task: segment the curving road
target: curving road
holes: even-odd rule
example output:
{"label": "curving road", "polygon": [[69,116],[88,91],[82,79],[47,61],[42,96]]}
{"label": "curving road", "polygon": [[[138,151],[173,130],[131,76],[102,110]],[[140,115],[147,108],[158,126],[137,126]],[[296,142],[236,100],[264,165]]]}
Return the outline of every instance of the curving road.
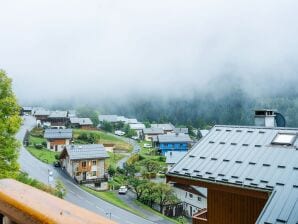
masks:
{"label": "curving road", "polygon": [[[20,152],[19,162],[21,166],[21,170],[28,173],[31,177],[36,179],[47,184],[49,183],[48,176],[48,170],[53,170],[54,179],[58,179],[62,180],[67,190],[67,194],[65,200],[101,215],[106,216],[119,223],[124,224],[153,224],[154,222],[149,221],[111,204],[96,197],[84,191],[73,182],[71,178],[66,175],[59,169],[54,169],[53,166],[43,163],[34,157],[22,146]],[[16,136],[21,143],[27,130],[31,130],[35,125],[35,119],[30,116],[25,116],[23,124],[19,132]],[[54,182],[52,180],[50,184]]]}

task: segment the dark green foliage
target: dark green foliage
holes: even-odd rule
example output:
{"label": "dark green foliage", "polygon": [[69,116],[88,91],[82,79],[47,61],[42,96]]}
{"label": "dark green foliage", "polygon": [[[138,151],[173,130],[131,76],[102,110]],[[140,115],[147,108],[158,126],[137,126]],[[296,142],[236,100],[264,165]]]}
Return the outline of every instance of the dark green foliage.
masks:
{"label": "dark green foliage", "polygon": [[44,141],[43,140],[42,145],[45,149],[47,147],[47,143],[48,142]]}
{"label": "dark green foliage", "polygon": [[108,174],[112,177],[115,175],[116,171],[115,167],[110,165],[108,168]]}
{"label": "dark green foliage", "polygon": [[113,127],[112,123],[105,121],[104,120],[101,124],[101,129],[108,132],[114,132],[115,128]]}
{"label": "dark green foliage", "polygon": [[42,146],[44,145],[35,143],[34,146],[36,149],[42,149],[44,147]]}
{"label": "dark green foliage", "polygon": [[18,158],[18,150],[19,144],[15,138],[15,135],[19,129],[21,122],[21,118],[19,117],[20,111],[20,107],[17,102],[16,98],[12,90],[12,86],[11,79],[9,79],[4,71],[0,69],[0,159],[0,178],[15,177],[17,174],[19,169]]}
{"label": "dark green foliage", "polygon": [[87,144],[87,143],[91,144],[95,144],[97,141],[96,136],[92,133],[86,133],[84,132],[80,134],[79,135],[77,138],[79,140]]}

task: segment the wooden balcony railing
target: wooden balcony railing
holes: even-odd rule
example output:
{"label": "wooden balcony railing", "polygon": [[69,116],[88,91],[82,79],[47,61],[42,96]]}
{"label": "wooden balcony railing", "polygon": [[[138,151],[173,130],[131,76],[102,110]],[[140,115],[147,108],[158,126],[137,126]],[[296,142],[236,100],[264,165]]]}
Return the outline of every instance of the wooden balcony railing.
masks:
{"label": "wooden balcony railing", "polygon": [[78,224],[83,224],[87,223],[94,224],[116,224],[114,222],[96,214],[72,204],[66,201],[39,190],[32,187],[11,179],[2,179],[0,182],[0,223],[25,224],[63,224],[67,223]]}
{"label": "wooden balcony railing", "polygon": [[207,214],[207,209],[205,208],[203,209],[202,209],[197,213],[193,215],[192,219],[192,223],[195,224],[208,224],[207,216],[208,212]]}

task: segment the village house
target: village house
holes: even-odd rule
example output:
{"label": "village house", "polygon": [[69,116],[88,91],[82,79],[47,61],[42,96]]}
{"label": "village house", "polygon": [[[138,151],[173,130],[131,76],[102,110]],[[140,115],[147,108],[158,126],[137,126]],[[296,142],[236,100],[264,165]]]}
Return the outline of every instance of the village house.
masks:
{"label": "village house", "polygon": [[176,197],[181,201],[183,205],[184,213],[187,217],[192,218],[192,216],[202,210],[207,208],[207,189],[205,188],[194,186],[189,186],[182,184],[175,183],[174,185],[173,183],[173,187]]}
{"label": "village house", "polygon": [[294,224],[298,223],[298,142],[297,137],[298,129],[281,127],[280,124],[285,124],[283,117],[273,111],[268,110],[256,111],[255,120],[256,126],[240,126],[218,125],[214,126],[207,135],[174,166],[167,174],[167,181],[172,183],[203,187],[207,188],[207,209],[202,209],[193,216],[193,224],[251,224],[255,223],[262,224],[285,223]]}
{"label": "village house", "polygon": [[104,190],[108,189],[106,170],[106,159],[109,158],[108,154],[106,150],[102,144],[91,144],[87,145],[69,145],[65,147],[60,156],[61,165],[64,170],[73,178],[79,183],[84,184],[97,189]]}
{"label": "village house", "polygon": [[32,115],[34,111],[33,108],[34,107],[27,107],[25,106],[21,108],[21,115]]}
{"label": "village house", "polygon": [[47,141],[47,148],[54,151],[58,151],[58,152],[62,151],[64,147],[70,144],[73,136],[73,132],[72,129],[45,129],[44,136],[44,137]]}
{"label": "village house", "polygon": [[90,118],[83,118],[71,117],[70,120],[70,124],[71,128],[78,128],[88,130],[93,129],[93,123]]}
{"label": "village house", "polygon": [[151,128],[158,128],[163,130],[164,132],[164,134],[171,133],[174,131],[175,126],[170,123],[166,123],[164,124],[151,124]]}
{"label": "village house", "polygon": [[[190,218],[196,213],[202,209],[206,208],[207,206],[207,190],[208,189],[194,186],[188,186],[174,183],[173,186],[174,191],[178,199],[183,203],[184,214]],[[185,151],[169,151],[165,153],[166,161],[168,171],[186,155],[188,153]]]}
{"label": "village house", "polygon": [[164,133],[163,129],[159,128],[146,128],[142,129],[142,139],[146,141],[152,141],[154,136],[158,136],[159,135],[164,134]]}
{"label": "village house", "polygon": [[171,151],[188,151],[193,141],[190,139],[189,135],[183,134],[167,133],[169,134],[159,135],[157,137],[156,142],[155,144],[158,149],[159,152],[163,155],[165,155],[166,152]]}
{"label": "village house", "polygon": [[34,116],[36,119],[36,120],[41,122],[42,123],[46,122],[50,114],[50,111],[49,110],[41,109],[37,109],[36,111],[35,109]]}
{"label": "village house", "polygon": [[134,124],[129,124],[129,126],[131,130],[135,130],[137,134],[138,137],[140,138],[142,135],[142,131],[145,127],[146,126],[142,123],[136,123]]}
{"label": "village house", "polygon": [[174,128],[173,132],[177,134],[177,133],[180,134],[189,134],[189,132],[188,128],[182,127],[180,128]]}
{"label": "village house", "polygon": [[107,122],[111,123],[115,123],[119,122],[118,117],[117,115],[99,115],[98,118],[100,123]]}
{"label": "village house", "polygon": [[69,123],[68,112],[66,111],[52,111],[48,117],[47,121],[50,122],[52,127],[54,126],[59,127],[66,127]]}

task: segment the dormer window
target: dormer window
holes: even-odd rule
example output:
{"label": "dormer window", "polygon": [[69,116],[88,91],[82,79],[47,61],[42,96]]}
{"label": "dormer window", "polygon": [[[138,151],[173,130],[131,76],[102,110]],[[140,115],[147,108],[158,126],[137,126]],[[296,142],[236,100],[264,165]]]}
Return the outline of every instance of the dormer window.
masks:
{"label": "dormer window", "polygon": [[297,136],[296,133],[278,133],[275,137],[271,143],[275,145],[285,145],[289,146],[293,145],[293,144],[295,141]]}

